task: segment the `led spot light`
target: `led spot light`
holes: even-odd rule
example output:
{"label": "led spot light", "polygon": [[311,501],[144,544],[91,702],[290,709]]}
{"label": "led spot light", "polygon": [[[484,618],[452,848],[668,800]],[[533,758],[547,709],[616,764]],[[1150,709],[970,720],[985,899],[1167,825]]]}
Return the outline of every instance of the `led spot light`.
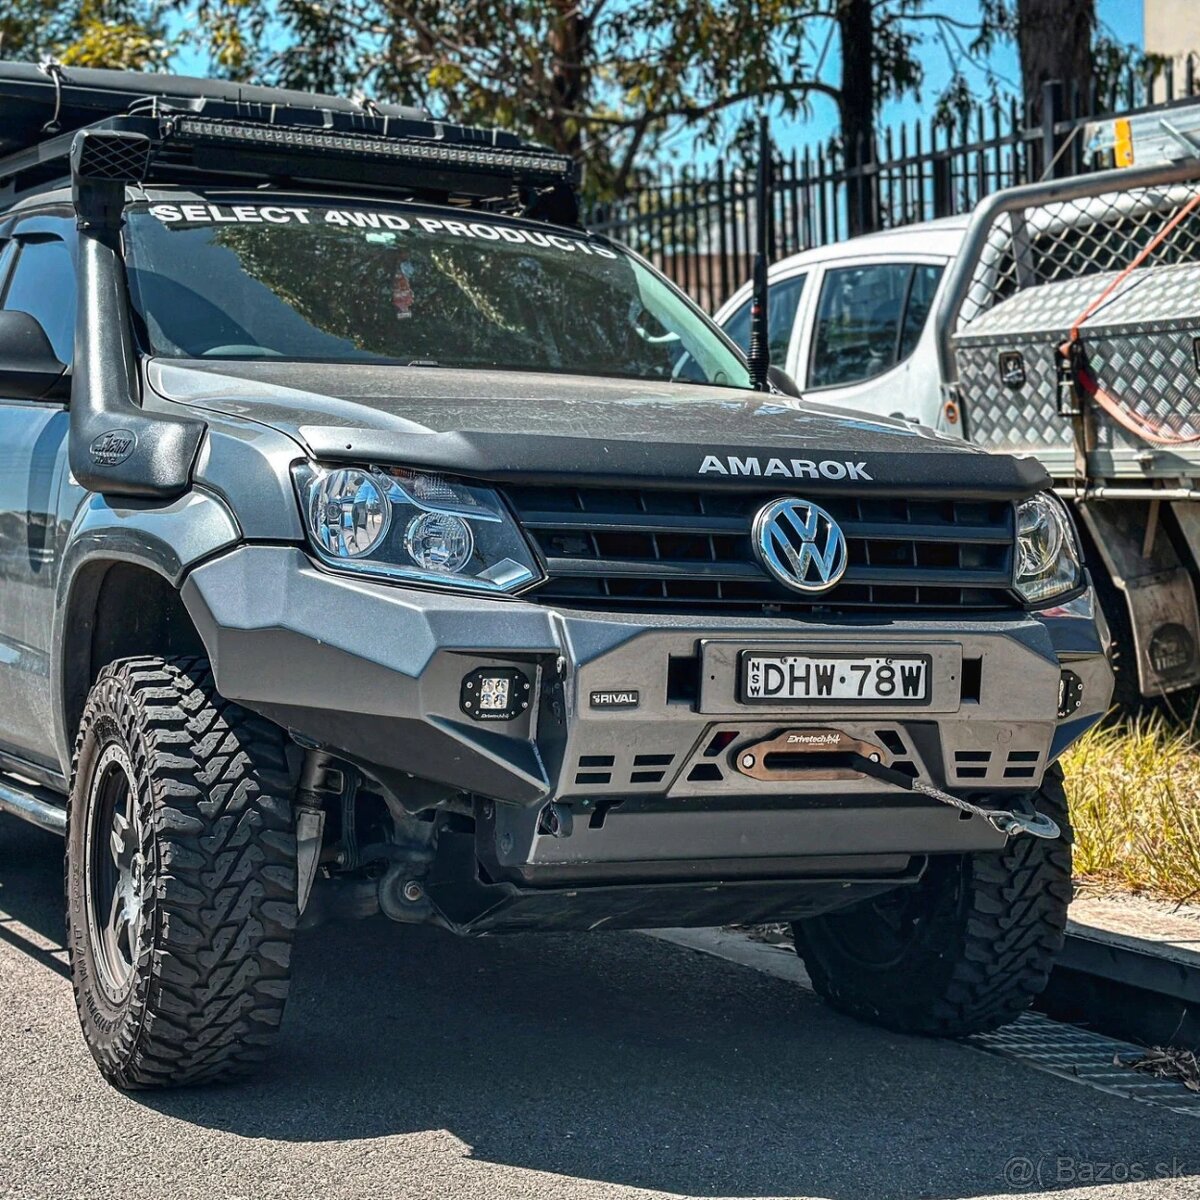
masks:
{"label": "led spot light", "polygon": [[502,677],[483,677],[480,682],[480,692],[479,703],[480,711],[485,712],[504,711],[508,709],[511,689],[511,679]]}
{"label": "led spot light", "polygon": [[463,711],[476,720],[512,720],[530,707],[531,685],[523,673],[515,668],[478,668],[463,678],[460,695],[460,705]]}

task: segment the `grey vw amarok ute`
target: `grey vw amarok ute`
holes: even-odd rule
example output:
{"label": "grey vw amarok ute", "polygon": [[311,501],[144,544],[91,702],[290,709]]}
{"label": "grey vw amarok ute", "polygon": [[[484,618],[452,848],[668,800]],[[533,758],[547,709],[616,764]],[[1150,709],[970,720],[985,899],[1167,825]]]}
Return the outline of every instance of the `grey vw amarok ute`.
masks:
{"label": "grey vw amarok ute", "polygon": [[781,375],[756,391],[747,362],[699,310],[641,259],[579,226],[572,162],[503,133],[433,122],[421,111],[171,78],[0,66],[0,808],[65,834],[68,946],[82,1032],[105,1077],[123,1088],[176,1084],[236,1075],[262,1056],[282,1021],[295,929],[328,917],[380,914],[464,934],[788,921],[817,991],[840,1009],[899,1030],[956,1036],[1012,1019],[1043,986],[1062,937],[1070,887],[1070,830],[1057,757],[1106,710],[1112,679],[1071,520],[1035,462],[976,452],[918,428],[805,403]]}

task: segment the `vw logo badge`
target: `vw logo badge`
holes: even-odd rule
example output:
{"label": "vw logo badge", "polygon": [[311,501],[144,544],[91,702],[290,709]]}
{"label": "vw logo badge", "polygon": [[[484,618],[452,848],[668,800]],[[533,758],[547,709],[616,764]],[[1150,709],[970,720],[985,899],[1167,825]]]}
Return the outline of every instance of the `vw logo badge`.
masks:
{"label": "vw logo badge", "polygon": [[831,515],[818,505],[803,500],[786,498],[777,500],[760,510],[753,523],[753,541],[756,554],[771,575],[790,589],[811,593],[823,592],[834,586],[843,577],[849,560],[845,536]]}

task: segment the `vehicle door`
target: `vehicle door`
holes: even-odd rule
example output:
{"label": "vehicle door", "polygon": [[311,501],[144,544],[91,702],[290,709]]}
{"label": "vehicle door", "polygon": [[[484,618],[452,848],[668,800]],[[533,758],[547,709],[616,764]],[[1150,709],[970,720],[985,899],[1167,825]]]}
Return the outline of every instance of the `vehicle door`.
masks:
{"label": "vehicle door", "polygon": [[[58,498],[67,473],[68,408],[63,400],[34,400],[7,395],[0,382],[0,750],[43,765],[55,766],[50,678],[50,647],[56,575],[68,518],[60,520]],[[25,218],[7,230],[0,251],[0,309],[26,311],[40,322],[60,361],[69,366],[73,352],[75,297],[73,230],[65,218],[43,216]]]}
{"label": "vehicle door", "polygon": [[832,261],[812,269],[811,298],[795,343],[796,367],[793,373],[807,400],[936,425],[942,401],[932,314],[948,260],[940,256],[910,254],[902,256],[876,256]]}

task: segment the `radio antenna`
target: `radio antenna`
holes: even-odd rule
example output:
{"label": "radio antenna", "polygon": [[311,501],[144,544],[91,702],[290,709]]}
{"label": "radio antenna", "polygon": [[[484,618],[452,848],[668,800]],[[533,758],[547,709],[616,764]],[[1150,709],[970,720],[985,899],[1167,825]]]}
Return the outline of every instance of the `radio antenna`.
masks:
{"label": "radio antenna", "polygon": [[752,387],[759,391],[769,391],[770,349],[769,345],[768,280],[769,229],[771,218],[771,183],[772,165],[768,121],[765,113],[760,113],[758,124],[759,141],[756,186],[755,217],[756,250],[754,259],[748,364]]}

